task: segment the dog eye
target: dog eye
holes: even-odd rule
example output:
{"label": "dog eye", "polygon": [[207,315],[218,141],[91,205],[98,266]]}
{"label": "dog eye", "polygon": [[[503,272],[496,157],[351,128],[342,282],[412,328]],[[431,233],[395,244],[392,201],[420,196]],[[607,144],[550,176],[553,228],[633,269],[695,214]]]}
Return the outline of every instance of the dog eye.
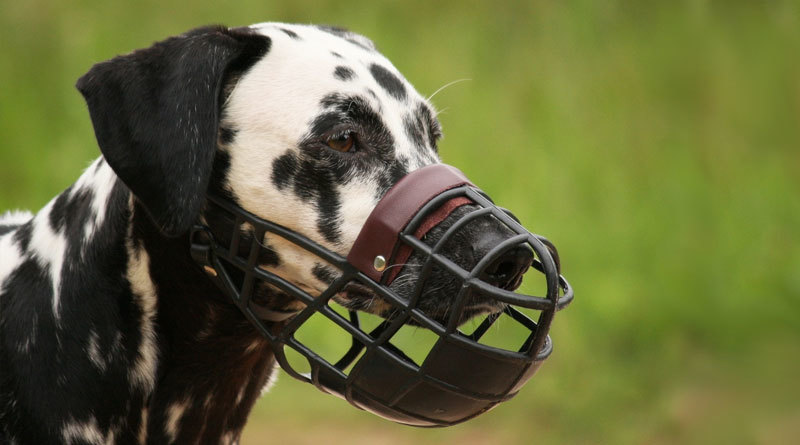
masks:
{"label": "dog eye", "polygon": [[347,132],[330,138],[325,142],[329,147],[335,150],[342,152],[350,152],[354,147],[355,143],[355,139],[354,134],[350,132]]}

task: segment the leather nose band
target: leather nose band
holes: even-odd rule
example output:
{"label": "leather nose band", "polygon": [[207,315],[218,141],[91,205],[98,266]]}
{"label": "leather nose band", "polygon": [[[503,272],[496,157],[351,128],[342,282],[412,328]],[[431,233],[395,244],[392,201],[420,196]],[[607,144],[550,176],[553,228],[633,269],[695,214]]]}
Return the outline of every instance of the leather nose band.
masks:
{"label": "leather nose band", "polygon": [[[417,239],[421,239],[431,230],[447,218],[456,209],[464,205],[473,203],[473,201],[466,197],[461,196],[449,200],[423,221],[419,228],[416,229],[414,235]],[[386,285],[390,285],[399,274],[411,254],[413,250],[408,244],[401,244],[395,256],[392,260],[393,267],[386,271]]]}
{"label": "leather nose band", "polygon": [[[411,173],[400,179],[384,196],[378,203],[363,226],[347,258],[352,265],[376,282],[380,282],[385,272],[390,273],[388,285],[397,275],[401,267],[391,267],[405,262],[410,254],[410,247],[406,246],[409,250],[402,262],[397,261],[399,254],[391,258],[399,239],[399,235],[421,208],[433,198],[446,191],[459,186],[472,184],[461,171],[454,167],[444,164],[434,164],[422,168]],[[442,221],[456,208],[469,202],[458,202],[458,197],[446,203],[425,220],[419,230],[429,226],[423,231],[426,232]],[[390,261],[383,270],[378,270],[373,267],[376,256],[381,256]]]}

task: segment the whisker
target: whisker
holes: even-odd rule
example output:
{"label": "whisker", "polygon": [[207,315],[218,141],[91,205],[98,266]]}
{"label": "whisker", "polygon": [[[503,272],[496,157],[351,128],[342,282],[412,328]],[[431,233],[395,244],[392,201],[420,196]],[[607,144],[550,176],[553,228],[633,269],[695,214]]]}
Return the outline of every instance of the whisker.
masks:
{"label": "whisker", "polygon": [[461,78],[463,79],[458,79],[450,82],[444,85],[438,89],[426,99],[429,101],[437,94],[443,90],[448,87],[465,81],[469,81],[473,79],[465,78]]}

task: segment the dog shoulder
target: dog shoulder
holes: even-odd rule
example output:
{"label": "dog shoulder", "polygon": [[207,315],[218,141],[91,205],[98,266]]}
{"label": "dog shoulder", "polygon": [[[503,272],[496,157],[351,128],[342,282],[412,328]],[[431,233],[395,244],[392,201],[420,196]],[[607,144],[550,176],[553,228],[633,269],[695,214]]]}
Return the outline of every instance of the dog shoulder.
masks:
{"label": "dog shoulder", "polygon": [[[55,435],[44,441],[86,439],[86,434],[102,431],[102,438],[114,433],[112,419],[122,415],[130,417],[124,424],[136,426],[142,422],[140,408],[152,388],[156,354],[151,331],[143,328],[153,316],[150,303],[144,304],[130,278],[131,258],[130,225],[131,209],[130,192],[101,158],[94,162],[78,180],[34,215],[21,212],[6,213],[0,220],[0,227],[8,228],[0,237],[0,375],[0,423],[18,438],[35,438],[38,431]],[[46,411],[29,418],[32,406],[42,402],[29,397],[36,392],[54,394],[71,393],[69,399],[51,398]],[[128,415],[119,412],[129,406]],[[82,388],[77,393],[69,388]],[[106,388],[116,388],[110,394]]]}

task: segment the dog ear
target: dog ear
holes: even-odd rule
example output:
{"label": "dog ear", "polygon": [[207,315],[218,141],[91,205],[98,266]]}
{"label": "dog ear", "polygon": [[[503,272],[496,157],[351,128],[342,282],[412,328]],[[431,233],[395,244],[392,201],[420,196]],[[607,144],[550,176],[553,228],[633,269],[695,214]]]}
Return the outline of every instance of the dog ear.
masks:
{"label": "dog ear", "polygon": [[223,87],[226,79],[246,70],[269,51],[271,40],[244,28],[231,29],[216,26],[199,28],[154,44],[150,47],[97,64],[77,81],[77,87],[86,100],[100,149],[107,162],[142,204],[163,233],[169,236],[176,236],[186,231],[195,221],[204,202],[215,154]]}

